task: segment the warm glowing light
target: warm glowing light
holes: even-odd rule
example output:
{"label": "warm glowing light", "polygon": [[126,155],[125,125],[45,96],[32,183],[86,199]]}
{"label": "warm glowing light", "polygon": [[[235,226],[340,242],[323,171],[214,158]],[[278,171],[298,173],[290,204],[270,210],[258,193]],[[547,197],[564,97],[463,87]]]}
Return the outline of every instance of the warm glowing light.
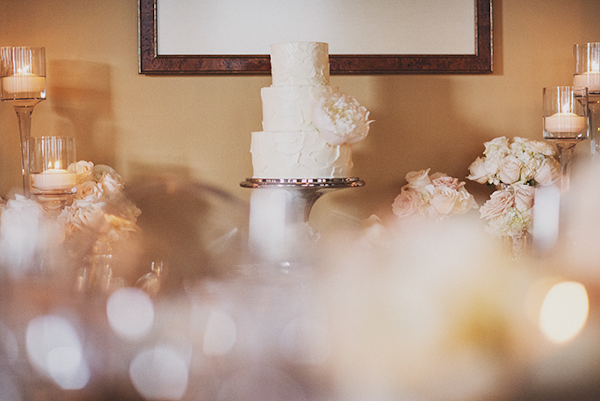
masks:
{"label": "warm glowing light", "polygon": [[541,308],[540,317],[540,327],[543,333],[552,341],[559,343],[567,342],[573,338],[581,331],[587,320],[589,309],[589,303],[587,293],[585,288],[582,284],[575,282],[560,282],[552,287],[546,295]]}
{"label": "warm glowing light", "polygon": [[109,298],[107,302],[107,314],[109,325],[115,333],[123,338],[130,340],[137,340],[142,338],[150,332],[154,322],[154,306],[152,301],[148,295],[141,290],[131,287],[115,291]]}

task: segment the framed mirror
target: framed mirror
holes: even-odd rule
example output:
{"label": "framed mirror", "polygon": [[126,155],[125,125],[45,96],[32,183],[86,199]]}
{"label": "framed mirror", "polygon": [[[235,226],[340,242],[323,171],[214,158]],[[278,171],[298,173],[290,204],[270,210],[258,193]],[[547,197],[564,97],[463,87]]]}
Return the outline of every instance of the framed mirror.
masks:
{"label": "framed mirror", "polygon": [[492,72],[492,0],[386,0],[247,0],[139,0],[139,73],[144,74],[264,74],[270,73],[269,48],[270,43],[290,41],[320,41],[329,43],[331,74],[399,74],[456,73],[471,74]]}

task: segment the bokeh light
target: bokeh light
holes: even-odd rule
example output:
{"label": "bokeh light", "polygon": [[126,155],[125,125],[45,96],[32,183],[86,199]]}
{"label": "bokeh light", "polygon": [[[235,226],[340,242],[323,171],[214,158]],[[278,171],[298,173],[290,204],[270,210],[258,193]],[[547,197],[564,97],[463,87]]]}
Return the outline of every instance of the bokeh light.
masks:
{"label": "bokeh light", "polygon": [[587,292],[584,286],[577,282],[569,281],[565,281],[554,285],[545,296],[540,313],[540,327],[545,336],[552,341],[559,343],[567,342],[576,336],[584,326],[587,320],[589,309],[589,304]]}
{"label": "bokeh light", "polygon": [[41,374],[50,378],[58,385],[65,390],[80,389],[85,387],[90,377],[90,371],[83,357],[82,346],[75,328],[67,319],[56,315],[45,315],[34,318],[30,321],[27,328],[26,343],[28,356],[33,365]]}
{"label": "bokeh light", "polygon": [[188,383],[189,368],[185,358],[172,348],[165,346],[158,346],[156,347],[144,350],[137,354],[131,363],[129,369],[129,375],[134,386],[141,395],[149,400],[179,400],[183,398],[187,389]]}
{"label": "bokeh light", "polygon": [[121,337],[128,340],[139,340],[148,334],[152,328],[154,321],[154,306],[150,297],[144,291],[131,287],[127,287],[118,290],[111,294],[107,302],[107,315],[110,326],[115,333]]}

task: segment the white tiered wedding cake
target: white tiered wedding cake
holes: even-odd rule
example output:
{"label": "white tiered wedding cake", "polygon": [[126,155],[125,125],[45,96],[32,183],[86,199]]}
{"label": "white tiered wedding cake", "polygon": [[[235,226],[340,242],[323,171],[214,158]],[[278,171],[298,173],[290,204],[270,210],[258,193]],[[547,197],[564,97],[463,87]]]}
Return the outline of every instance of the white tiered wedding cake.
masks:
{"label": "white tiered wedding cake", "polygon": [[342,178],[351,176],[352,162],[352,143],[364,138],[369,131],[368,111],[350,96],[338,93],[337,88],[329,86],[329,65],[328,44],[316,42],[290,42],[271,45],[271,63],[272,85],[261,89],[263,113],[263,131],[252,133],[251,148],[254,178]]}

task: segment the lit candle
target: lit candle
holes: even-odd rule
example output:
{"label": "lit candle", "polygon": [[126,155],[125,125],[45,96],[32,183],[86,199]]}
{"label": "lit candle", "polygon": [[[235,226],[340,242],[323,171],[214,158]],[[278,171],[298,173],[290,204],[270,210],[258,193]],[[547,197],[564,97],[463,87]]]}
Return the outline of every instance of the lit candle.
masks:
{"label": "lit candle", "polygon": [[17,73],[10,76],[2,77],[2,89],[6,92],[11,94],[32,93],[39,93],[45,91],[45,78],[32,73],[27,72],[28,67],[23,69],[19,69]]}
{"label": "lit candle", "polygon": [[35,189],[42,190],[67,190],[76,186],[76,174],[68,172],[67,170],[58,168],[51,168],[40,173],[32,175],[32,184]]}
{"label": "lit candle", "polygon": [[582,74],[578,74],[574,75],[573,80],[573,86],[580,86],[588,88],[588,92],[593,93],[600,93],[600,71],[589,71]]}
{"label": "lit candle", "polygon": [[586,126],[585,117],[572,113],[557,113],[551,116],[544,117],[544,129],[549,132],[556,133],[577,133],[583,130]]}

